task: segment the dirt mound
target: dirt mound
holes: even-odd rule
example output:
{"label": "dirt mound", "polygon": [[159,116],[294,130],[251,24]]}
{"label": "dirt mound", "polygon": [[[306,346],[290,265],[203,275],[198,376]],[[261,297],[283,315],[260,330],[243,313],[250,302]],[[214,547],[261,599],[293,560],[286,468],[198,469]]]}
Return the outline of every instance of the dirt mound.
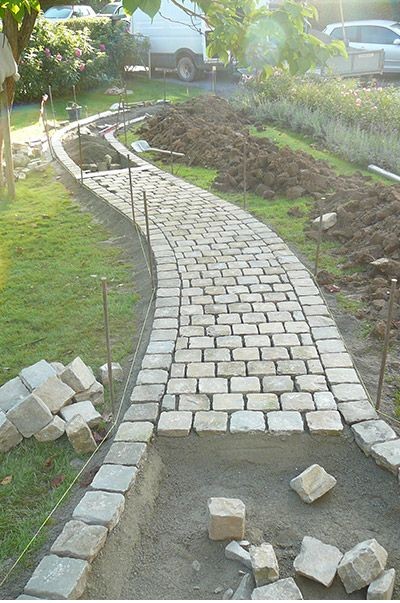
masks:
{"label": "dirt mound", "polygon": [[[326,232],[323,236],[341,243],[336,253],[347,258],[346,268],[356,273],[343,278],[341,284],[355,291],[357,296],[367,308],[361,315],[371,320],[380,321],[386,316],[389,278],[400,277],[400,187],[396,185],[387,186],[359,173],[349,176],[338,176],[325,161],[317,160],[304,152],[295,152],[287,147],[279,147],[266,138],[260,138],[249,135],[248,130],[250,123],[244,113],[236,111],[227,100],[213,96],[202,96],[177,106],[170,107],[148,120],[140,130],[140,135],[153,146],[184,153],[183,163],[217,169],[218,175],[214,185],[219,190],[243,191],[245,172],[247,188],[267,200],[282,197],[293,199],[308,195],[319,201],[324,212],[336,211],[339,218],[335,227]],[[397,304],[395,328],[399,329],[400,315]],[[372,267],[371,262],[381,258],[389,260]],[[310,227],[309,236],[316,236]],[[246,153],[246,170],[244,166],[244,153]],[[316,207],[313,218],[319,215]],[[377,333],[382,332],[378,324]]]}

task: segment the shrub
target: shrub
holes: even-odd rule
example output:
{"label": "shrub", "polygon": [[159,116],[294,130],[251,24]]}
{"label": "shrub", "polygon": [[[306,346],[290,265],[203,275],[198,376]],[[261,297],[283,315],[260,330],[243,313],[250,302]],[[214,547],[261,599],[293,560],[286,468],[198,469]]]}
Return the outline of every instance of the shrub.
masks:
{"label": "shrub", "polygon": [[42,95],[47,92],[50,84],[54,96],[63,96],[74,85],[80,90],[92,88],[104,82],[121,77],[125,65],[141,62],[141,58],[146,52],[147,43],[142,39],[132,36],[125,31],[127,23],[121,22],[115,24],[109,19],[76,19],[61,23],[52,24],[43,19],[38,19],[28,47],[22,55],[19,69],[21,78],[16,87],[16,100],[25,102],[40,99]]}

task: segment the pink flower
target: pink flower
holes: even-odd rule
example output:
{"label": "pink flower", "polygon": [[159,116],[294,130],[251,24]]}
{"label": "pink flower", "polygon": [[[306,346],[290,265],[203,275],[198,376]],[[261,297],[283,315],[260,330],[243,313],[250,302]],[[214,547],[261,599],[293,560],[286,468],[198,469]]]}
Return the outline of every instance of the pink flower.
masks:
{"label": "pink flower", "polygon": [[51,56],[51,52],[49,48],[45,48],[44,51],[46,57],[49,58]]}
{"label": "pink flower", "polygon": [[78,47],[75,51],[75,56],[79,58],[80,57],[82,56],[82,50],[79,48]]}
{"label": "pink flower", "polygon": [[57,61],[62,61],[63,58],[61,54],[59,53],[58,53],[55,58],[56,58]]}
{"label": "pink flower", "polygon": [[79,66],[79,71],[82,72],[85,70],[85,64],[83,63],[82,62]]}
{"label": "pink flower", "polygon": [[99,48],[101,52],[105,52],[106,48],[105,44],[103,43],[102,42],[99,46]]}

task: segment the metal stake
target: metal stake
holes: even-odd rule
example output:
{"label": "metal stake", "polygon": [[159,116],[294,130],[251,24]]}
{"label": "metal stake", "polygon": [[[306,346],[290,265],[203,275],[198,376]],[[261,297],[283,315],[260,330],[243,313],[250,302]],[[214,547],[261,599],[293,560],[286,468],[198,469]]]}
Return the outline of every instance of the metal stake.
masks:
{"label": "metal stake", "polygon": [[170,149],[170,167],[171,173],[173,176],[174,172],[173,154],[172,143],[172,128],[170,131],[170,139],[169,143]]}
{"label": "metal stake", "polygon": [[56,121],[54,105],[53,100],[52,93],[52,89],[51,85],[48,86],[49,92],[49,97],[51,106],[52,114],[53,118],[54,128],[56,128]]}
{"label": "metal stake", "polygon": [[76,88],[74,84],[72,87],[73,93],[74,103],[77,104]]}
{"label": "metal stake", "polygon": [[114,413],[114,398],[113,387],[112,364],[112,356],[109,326],[108,302],[107,287],[107,281],[106,277],[102,277],[101,280],[102,285],[103,301],[104,322],[107,352],[107,358],[108,376],[110,396],[111,406],[111,412]]}
{"label": "metal stake", "polygon": [[148,256],[150,271],[152,286],[154,290],[155,285],[154,278],[152,258],[151,249],[150,230],[149,226],[148,211],[147,200],[147,196],[145,191],[143,191],[143,199],[145,218],[146,230],[146,234],[148,246]]}
{"label": "metal stake", "polygon": [[376,404],[376,409],[380,408],[385,375],[386,365],[389,346],[390,336],[390,332],[393,314],[394,304],[396,295],[397,279],[393,278],[391,281],[390,295],[385,335],[383,351],[378,385]]}
{"label": "metal stake", "polygon": [[132,213],[132,217],[134,228],[136,224],[135,212],[134,203],[133,189],[132,178],[131,167],[130,156],[129,154],[127,155],[128,167],[129,183],[130,191],[131,207]]}
{"label": "metal stake", "polygon": [[126,123],[125,106],[125,102],[123,99],[122,104],[123,120],[124,134],[125,146],[127,146],[127,128]]}
{"label": "metal stake", "polygon": [[318,224],[317,246],[316,251],[315,261],[314,272],[315,277],[317,277],[319,265],[320,249],[322,238],[322,227],[323,219],[322,208],[320,204],[318,204],[319,217],[320,217]]}
{"label": "metal stake", "polygon": [[42,113],[43,123],[44,127],[47,141],[51,157],[54,159],[54,155],[50,137],[49,133],[47,116],[47,112],[45,104],[43,106],[43,115]]}
{"label": "metal stake", "polygon": [[163,72],[163,99],[164,105],[166,102],[166,69],[164,69]]}
{"label": "metal stake", "polygon": [[245,210],[246,210],[247,200],[247,140],[246,138],[244,142],[243,163],[243,205]]}
{"label": "metal stake", "polygon": [[83,183],[83,157],[81,139],[80,122],[79,124],[79,120],[77,125],[78,141],[79,151],[80,171],[80,178],[81,186]]}

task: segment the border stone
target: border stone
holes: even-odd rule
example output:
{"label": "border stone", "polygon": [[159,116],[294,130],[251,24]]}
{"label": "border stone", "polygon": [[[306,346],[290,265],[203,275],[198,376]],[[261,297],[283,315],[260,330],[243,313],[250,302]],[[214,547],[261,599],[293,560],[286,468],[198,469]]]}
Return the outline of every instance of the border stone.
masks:
{"label": "border stone", "polygon": [[342,415],[347,424],[351,424],[368,420],[378,419],[378,415],[372,405],[366,400],[357,401],[338,404],[338,409]]}
{"label": "border stone", "polygon": [[16,404],[25,398],[29,395],[30,391],[24,384],[21,379],[17,376],[3,384],[0,388],[0,410],[6,412],[12,408]]}
{"label": "border stone", "polygon": [[233,434],[246,433],[265,432],[266,428],[264,415],[262,412],[258,411],[241,410],[232,413],[230,421],[230,432]]}
{"label": "border stone", "polygon": [[65,421],[59,417],[60,416],[55,415],[52,421],[47,425],[39,432],[34,435],[35,439],[41,442],[53,441],[59,438],[64,434],[66,425]]}
{"label": "border stone", "polygon": [[90,567],[87,561],[80,559],[65,557],[59,557],[55,555],[48,555],[42,559],[25,587],[24,592],[42,599],[57,599],[61,600],[70,599],[78,599],[83,593],[85,589]]}
{"label": "border stone", "polygon": [[375,444],[385,442],[391,440],[396,439],[397,435],[391,427],[383,420],[371,420],[363,422],[353,424],[351,428],[354,434],[356,443],[368,457],[371,453],[371,447]]}
{"label": "border stone", "polygon": [[373,458],[375,459],[376,463],[387,469],[396,475],[400,467],[400,439],[396,439],[385,442],[372,445],[370,450]]}
{"label": "border stone", "polygon": [[78,356],[66,366],[64,371],[60,375],[60,379],[69,386],[77,393],[81,392],[90,388],[90,386],[95,382],[95,377],[92,372],[79,356]]}
{"label": "border stone", "polygon": [[72,515],[73,519],[79,520],[91,525],[101,525],[106,527],[110,531],[117,525],[124,509],[125,503],[125,499],[123,495],[119,493],[99,491],[88,491],[75,508]]}
{"label": "border stone", "polygon": [[54,368],[46,361],[42,359],[34,364],[21,370],[19,376],[22,381],[29,391],[33,391],[33,390],[41,385],[49,378],[55,376],[57,374]]}
{"label": "border stone", "polygon": [[52,421],[53,416],[48,408],[38,397],[31,393],[24,399],[19,402],[10,409],[7,414],[7,419],[13,423],[13,424],[24,437],[28,438],[41,430]]}
{"label": "border stone", "polygon": [[303,539],[299,555],[295,558],[293,566],[295,570],[298,574],[320,583],[326,587],[330,587],[336,574],[338,566],[343,556],[342,552],[336,547],[322,542],[316,538],[305,536]]}
{"label": "border stone", "polygon": [[61,409],[60,413],[63,419],[68,423],[77,415],[80,415],[83,419],[90,427],[94,427],[99,424],[102,418],[100,414],[89,400],[85,400],[87,401],[77,402],[64,407]]}
{"label": "border stone", "polygon": [[321,410],[317,411],[306,413],[306,419],[307,425],[311,434],[320,435],[340,435],[343,431],[343,425],[338,411],[334,410]]}
{"label": "border stone", "polygon": [[88,525],[81,521],[72,520],[66,523],[63,530],[51,547],[50,552],[61,557],[68,557],[82,559],[91,563],[105,544],[108,532],[106,527],[98,525]]}
{"label": "border stone", "polygon": [[136,480],[137,472],[138,471],[136,467],[121,465],[109,464],[111,465],[103,464],[95,476],[91,484],[91,487],[96,490],[102,490],[112,492],[119,492],[123,493],[127,492]]}
{"label": "border stone", "polygon": [[304,431],[303,419],[300,413],[296,411],[272,411],[267,414],[268,429],[271,434],[278,435],[287,435],[301,433]]}
{"label": "border stone", "polygon": [[129,407],[125,413],[124,417],[124,421],[149,421],[155,423],[157,419],[159,411],[159,407],[157,403],[145,403],[141,404],[133,404]]}
{"label": "border stone", "polygon": [[33,390],[33,393],[40,398],[53,414],[57,414],[61,409],[71,401],[75,394],[75,391],[56,376],[54,376],[49,378],[38,387]]}
{"label": "border stone", "polygon": [[216,435],[226,433],[228,421],[228,415],[226,412],[214,411],[200,411],[195,414],[194,421],[194,429],[199,436],[204,435]]}
{"label": "border stone", "polygon": [[143,442],[147,443],[151,440],[153,433],[154,429],[154,425],[150,422],[142,421],[136,422],[122,422],[119,427],[116,433],[114,438],[114,442],[122,441],[129,442]]}
{"label": "border stone", "polygon": [[114,442],[111,446],[104,460],[104,464],[110,464],[132,466],[140,467],[146,455],[146,444],[137,442]]}

